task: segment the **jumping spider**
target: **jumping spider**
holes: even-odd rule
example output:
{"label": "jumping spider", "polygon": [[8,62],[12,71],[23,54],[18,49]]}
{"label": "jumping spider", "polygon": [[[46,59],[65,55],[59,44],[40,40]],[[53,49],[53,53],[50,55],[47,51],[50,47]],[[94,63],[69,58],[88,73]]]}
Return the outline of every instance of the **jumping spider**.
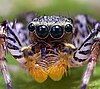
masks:
{"label": "jumping spider", "polygon": [[[1,56],[0,57],[0,65],[1,71],[3,74],[5,81],[7,85],[7,89],[12,89],[11,81],[9,73],[7,67],[5,59],[5,53],[7,48],[12,55],[12,56],[17,59],[17,61],[26,66],[26,67],[29,71],[29,72],[37,82],[44,82],[48,77],[48,76],[55,81],[57,81],[61,79],[64,74],[64,73],[68,72],[69,69],[75,67],[79,67],[87,63],[88,65],[86,70],[83,76],[82,81],[81,89],[86,89],[86,87],[89,81],[91,75],[97,62],[97,59],[99,55],[100,49],[100,23],[94,19],[88,16],[84,15],[80,15],[76,16],[74,21],[70,18],[69,18],[62,16],[45,16],[33,17],[31,13],[31,18],[29,14],[25,20],[30,23],[26,26],[24,26],[23,23],[19,22],[8,22],[10,21],[1,22],[0,27],[0,40],[1,40],[0,44],[0,48],[2,52]],[[88,29],[88,25],[91,26],[91,29]],[[28,20],[33,19],[32,22]]]}

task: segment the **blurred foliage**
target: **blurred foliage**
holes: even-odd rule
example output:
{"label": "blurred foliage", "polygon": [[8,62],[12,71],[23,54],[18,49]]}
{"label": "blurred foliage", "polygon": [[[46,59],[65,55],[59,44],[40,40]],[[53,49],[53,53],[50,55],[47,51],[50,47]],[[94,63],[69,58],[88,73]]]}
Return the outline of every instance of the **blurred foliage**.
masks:
{"label": "blurred foliage", "polygon": [[[87,14],[97,19],[99,19],[100,18],[100,14],[99,10],[100,8],[98,4],[99,0],[98,1],[96,0],[92,1],[94,0],[0,0],[0,21],[7,20],[5,19],[13,20],[17,15],[21,13],[26,12],[32,11],[38,13],[40,15],[61,15],[66,16],[73,17],[78,14]],[[44,83],[40,84],[34,81],[34,79],[28,74],[21,70],[20,70],[16,72],[11,71],[10,70],[13,83],[14,89],[79,89],[81,83],[81,79],[84,71],[85,71],[86,65],[84,67],[71,69],[71,70],[70,74],[66,77],[63,77],[61,81],[58,81],[56,82],[48,78]],[[95,69],[93,76],[91,79],[89,86],[89,89],[100,89],[100,62]],[[14,65],[18,65],[19,66],[18,64],[11,55],[8,54],[7,56],[7,60],[8,64]],[[5,89],[4,81],[1,75],[0,77],[0,89]]]}
{"label": "blurred foliage", "polygon": [[[99,8],[100,8],[99,5],[95,5],[98,3],[100,3],[100,2],[96,2],[98,0],[93,1],[95,0],[88,1],[89,0],[0,0],[0,16],[4,18],[3,19],[13,19],[20,13],[26,12],[28,11],[32,11],[36,12],[40,15],[55,15],[53,14],[61,15],[74,16],[78,14],[82,14],[81,13],[90,15],[96,18],[100,18],[99,15],[100,15]],[[0,19],[2,20],[2,18]]]}

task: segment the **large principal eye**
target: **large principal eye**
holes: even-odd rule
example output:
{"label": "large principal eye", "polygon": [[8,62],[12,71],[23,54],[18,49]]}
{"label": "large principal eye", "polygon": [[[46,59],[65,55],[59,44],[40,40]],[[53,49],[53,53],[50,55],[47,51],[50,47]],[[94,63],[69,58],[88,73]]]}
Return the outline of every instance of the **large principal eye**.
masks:
{"label": "large principal eye", "polygon": [[47,36],[49,33],[48,27],[44,25],[39,25],[38,27],[37,25],[36,33],[38,37],[43,38],[47,37]]}
{"label": "large principal eye", "polygon": [[59,38],[63,35],[63,31],[64,32],[62,27],[58,25],[56,25],[52,27],[50,33],[53,38]]}
{"label": "large principal eye", "polygon": [[65,31],[68,32],[72,32],[73,29],[72,25],[68,24],[65,26]]}
{"label": "large principal eye", "polygon": [[29,31],[33,32],[35,29],[35,27],[33,23],[30,23],[28,26]]}

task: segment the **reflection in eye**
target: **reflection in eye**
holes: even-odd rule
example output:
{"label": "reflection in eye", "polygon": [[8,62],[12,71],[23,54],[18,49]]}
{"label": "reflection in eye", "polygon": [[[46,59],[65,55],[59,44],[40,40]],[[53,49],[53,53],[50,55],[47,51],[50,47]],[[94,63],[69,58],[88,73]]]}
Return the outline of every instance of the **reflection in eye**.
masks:
{"label": "reflection in eye", "polygon": [[37,25],[36,33],[38,37],[43,38],[47,37],[49,33],[48,27],[44,25],[39,25],[38,27]]}
{"label": "reflection in eye", "polygon": [[58,25],[56,25],[52,27],[50,33],[53,38],[59,38],[63,35],[63,31],[64,32],[62,27]]}
{"label": "reflection in eye", "polygon": [[72,25],[68,24],[65,26],[65,31],[68,32],[72,32],[73,29]]}

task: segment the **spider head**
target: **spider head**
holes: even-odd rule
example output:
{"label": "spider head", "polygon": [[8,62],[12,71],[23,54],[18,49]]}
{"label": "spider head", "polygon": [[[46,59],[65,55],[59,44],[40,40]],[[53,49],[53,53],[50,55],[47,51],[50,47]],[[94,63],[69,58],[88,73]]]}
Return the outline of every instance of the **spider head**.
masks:
{"label": "spider head", "polygon": [[[31,72],[36,70],[34,68],[30,66],[31,70],[32,71],[30,71],[34,78],[35,75],[37,77],[35,77],[37,81],[42,82],[46,80],[47,78],[47,76],[49,76],[54,80],[56,81],[61,79],[67,67],[69,68],[69,60],[71,56],[71,55],[62,51],[65,47],[65,44],[63,43],[70,43],[72,41],[73,29],[72,21],[71,19],[60,16],[40,16],[42,17],[34,18],[32,22],[29,23],[28,28],[30,33],[30,37],[33,44],[36,43],[38,44],[34,45],[34,48],[33,48],[35,52],[34,51],[35,55],[34,53],[34,59],[31,60],[37,60],[35,61],[35,65],[38,65],[39,69],[38,74],[42,74],[44,76],[40,77],[43,79],[40,79],[39,75],[34,74]],[[58,76],[56,76],[55,72],[56,72]],[[29,62],[31,63],[33,61]],[[69,48],[68,44],[67,45]],[[39,55],[38,57],[36,56]]]}
{"label": "spider head", "polygon": [[42,40],[48,43],[56,40],[61,42],[65,41],[63,42],[69,42],[71,40],[73,29],[72,21],[71,19],[60,16],[40,16],[42,17],[34,18],[32,22],[28,24],[28,28],[30,32],[31,39],[34,41],[40,41]]}

